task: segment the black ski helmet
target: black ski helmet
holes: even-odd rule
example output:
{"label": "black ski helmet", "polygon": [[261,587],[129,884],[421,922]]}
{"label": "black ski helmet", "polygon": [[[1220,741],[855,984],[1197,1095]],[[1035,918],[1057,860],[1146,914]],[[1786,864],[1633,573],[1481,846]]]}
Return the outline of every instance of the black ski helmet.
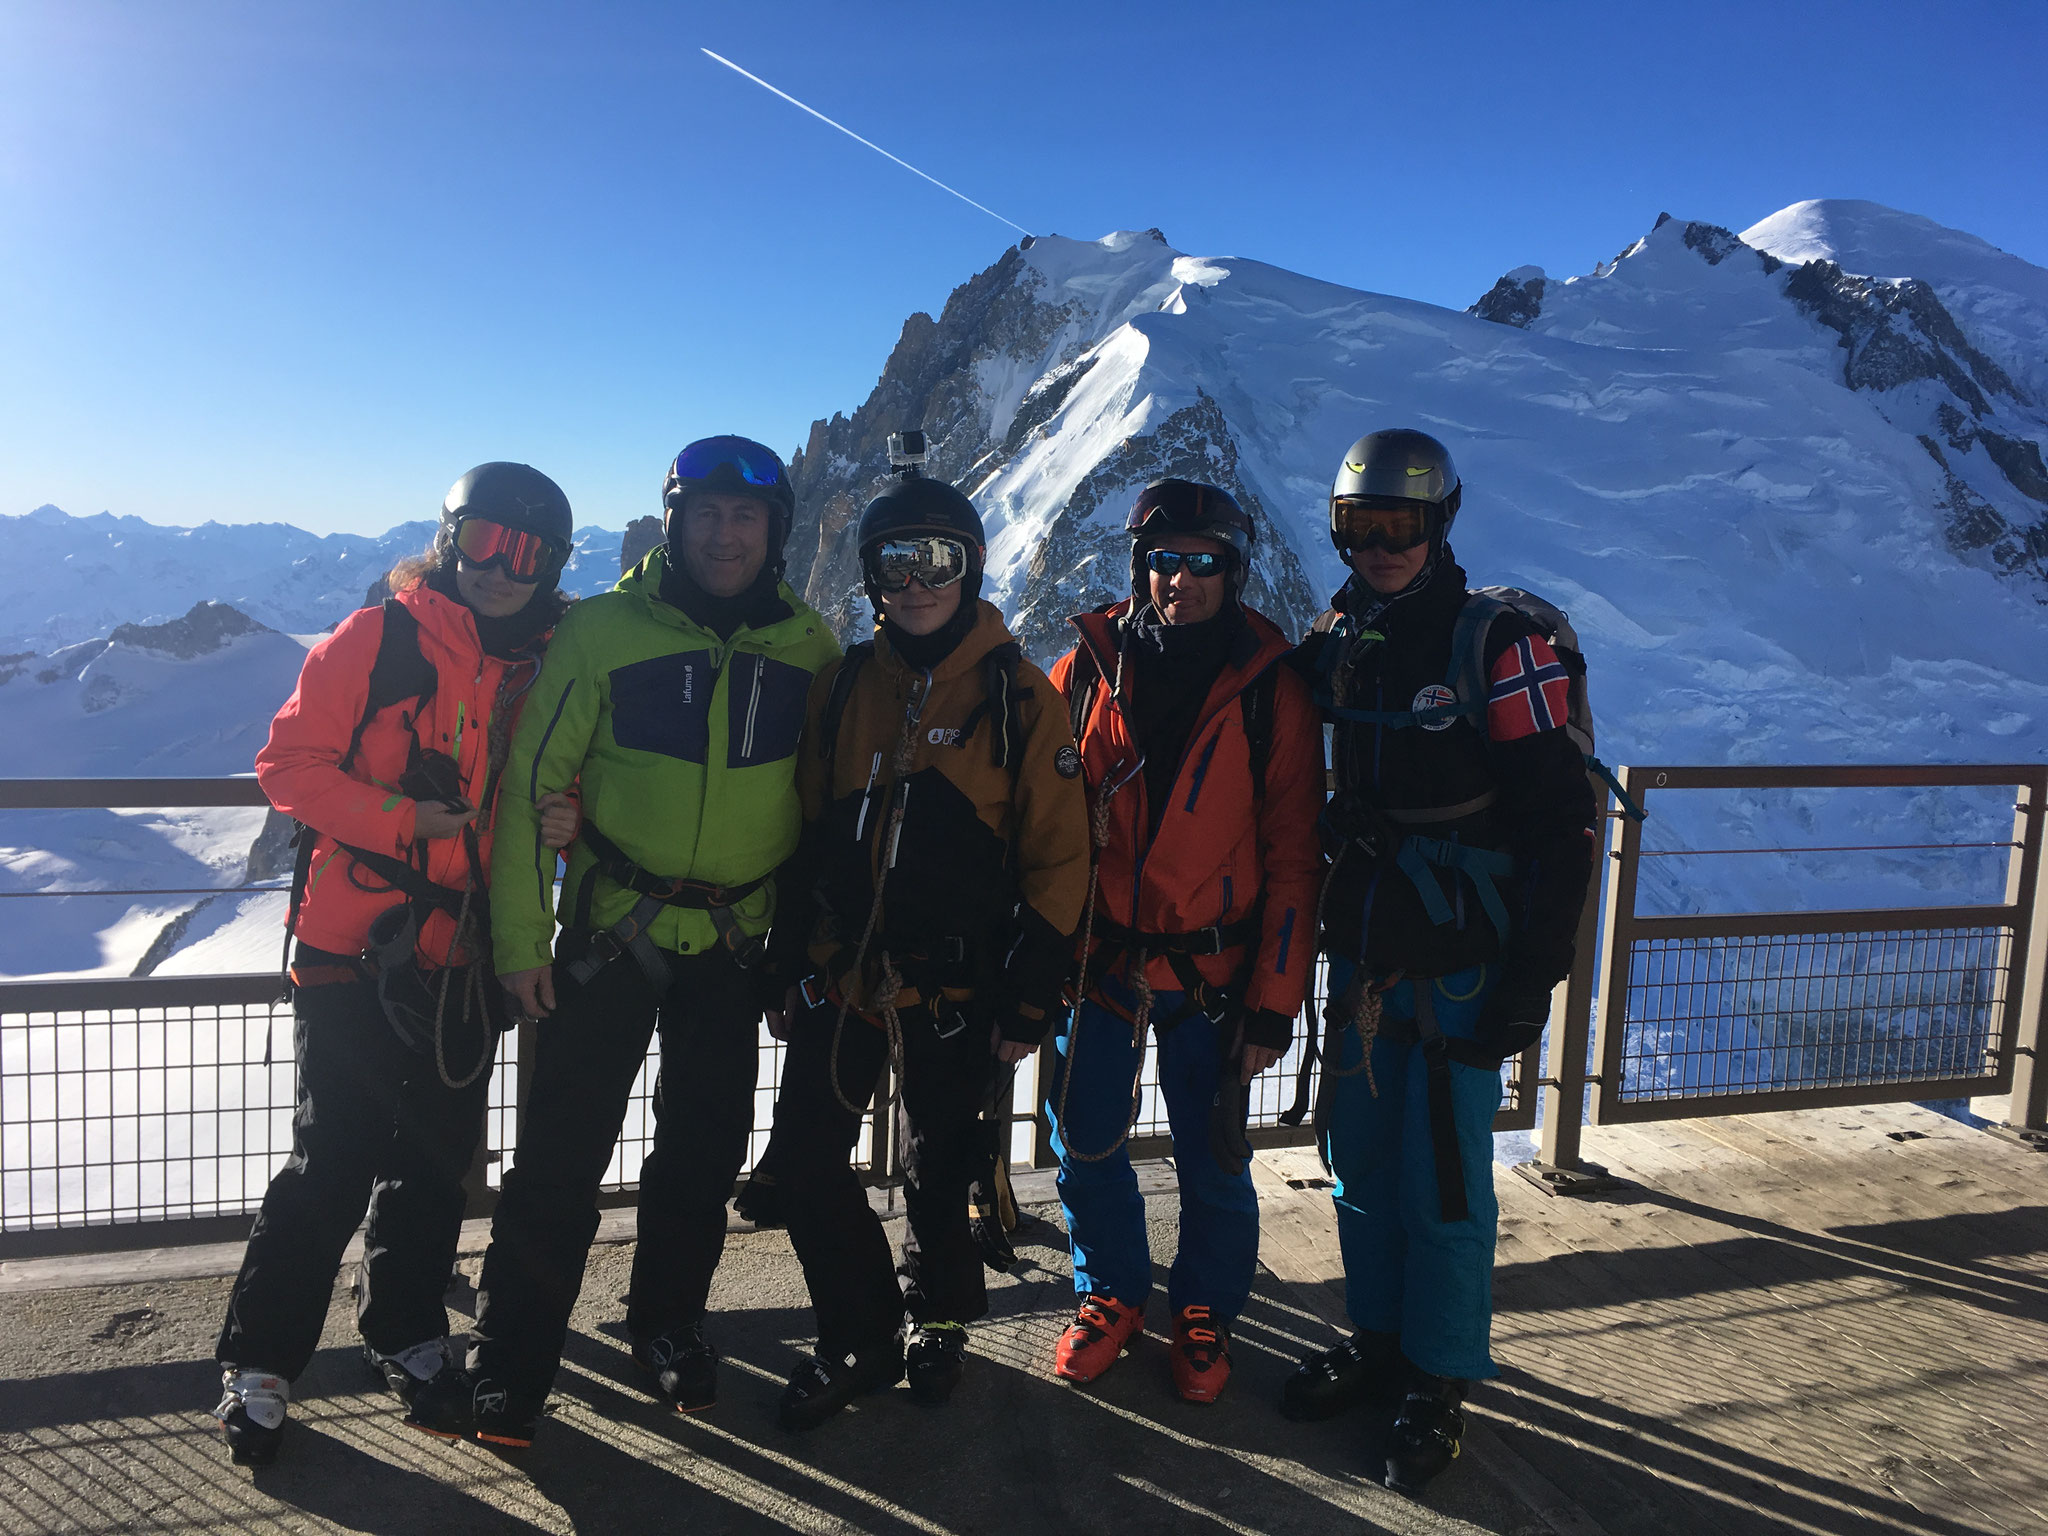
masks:
{"label": "black ski helmet", "polygon": [[[795,499],[785,464],[773,450],[757,442],[735,435],[723,435],[693,441],[677,454],[665,477],[662,496],[665,538],[673,533],[669,514],[681,510],[692,493],[742,495],[767,502],[773,514],[766,566],[779,574],[784,564],[784,547],[794,521]],[[670,540],[671,562],[679,558]]]}
{"label": "black ski helmet", "polygon": [[1350,552],[1339,531],[1337,503],[1342,500],[1421,502],[1434,509],[1438,516],[1430,540],[1433,548],[1441,549],[1461,504],[1462,485],[1448,448],[1434,437],[1415,429],[1397,428],[1378,431],[1359,438],[1346,452],[1331,493],[1329,527],[1332,543],[1348,560]]}
{"label": "black ski helmet", "polygon": [[559,546],[566,553],[573,547],[573,516],[567,496],[552,479],[530,466],[517,462],[493,461],[476,466],[459,479],[445,496],[434,544],[435,563],[452,566],[456,558],[455,529],[464,517],[478,517],[537,535]]}
{"label": "black ski helmet", "polygon": [[967,496],[952,485],[916,474],[907,474],[870,501],[860,517],[857,532],[857,550],[871,598],[875,594],[866,574],[867,556],[875,546],[891,538],[914,535],[939,535],[957,538],[967,546],[969,569],[963,585],[963,597],[971,599],[979,596],[985,559],[986,537],[982,519]]}
{"label": "black ski helmet", "polygon": [[1221,543],[1232,552],[1231,593],[1240,598],[1247,582],[1256,530],[1253,521],[1229,493],[1212,484],[1169,478],[1147,487],[1137,497],[1127,518],[1127,529],[1132,539],[1131,580],[1134,597],[1148,592],[1142,557],[1165,537],[1177,534],[1197,536]]}

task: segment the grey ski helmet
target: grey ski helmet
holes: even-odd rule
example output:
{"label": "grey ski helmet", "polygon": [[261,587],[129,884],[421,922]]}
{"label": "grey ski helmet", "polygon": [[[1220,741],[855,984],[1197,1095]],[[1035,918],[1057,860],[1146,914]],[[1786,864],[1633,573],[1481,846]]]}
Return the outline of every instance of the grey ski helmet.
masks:
{"label": "grey ski helmet", "polygon": [[1425,511],[1426,537],[1438,548],[1447,537],[1461,504],[1462,484],[1449,451],[1438,439],[1415,429],[1398,428],[1374,432],[1358,439],[1346,452],[1334,482],[1330,500],[1329,534],[1340,555],[1357,546],[1345,527],[1343,503],[1385,507],[1420,504]]}

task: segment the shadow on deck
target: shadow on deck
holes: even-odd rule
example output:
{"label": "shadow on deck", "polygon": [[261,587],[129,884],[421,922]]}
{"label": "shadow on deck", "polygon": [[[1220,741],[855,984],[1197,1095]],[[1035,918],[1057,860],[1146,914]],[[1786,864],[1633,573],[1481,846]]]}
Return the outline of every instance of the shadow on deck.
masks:
{"label": "shadow on deck", "polygon": [[[1468,1454],[1423,1508],[1367,1482],[1383,1421],[1291,1426],[1271,1407],[1295,1355],[1329,1340],[1343,1312],[1328,1196],[1311,1152],[1261,1155],[1267,1270],[1239,1329],[1234,1386],[1212,1410],[1172,1399],[1158,1329],[1092,1391],[1072,1391],[1048,1377],[1050,1346],[1071,1304],[1069,1273],[1044,1175],[1025,1180],[1041,1221],[1019,1234],[1026,1266],[992,1285],[992,1316],[975,1330],[973,1373],[952,1405],[933,1411],[890,1393],[801,1438],[773,1425],[773,1402],[809,1324],[799,1272],[780,1233],[736,1233],[713,1298],[716,1340],[727,1359],[721,1407],[700,1419],[658,1412],[635,1377],[619,1326],[630,1248],[595,1249],[553,1411],[534,1450],[515,1460],[410,1435],[355,1358],[346,1292],[338,1293],[321,1355],[298,1389],[293,1433],[277,1468],[255,1474],[228,1466],[213,1425],[211,1347],[227,1285],[224,1276],[132,1277],[127,1283],[41,1288],[65,1272],[11,1264],[0,1275],[0,1528],[10,1531],[520,1531],[1313,1532],[1474,1530],[1592,1536],[1640,1532],[2015,1533],[2048,1530],[2048,1216],[2042,1159],[1923,1111],[1896,1106],[1587,1131],[1587,1153],[1632,1182],[1600,1203],[1550,1199],[1502,1169],[1497,1351],[1504,1377],[1476,1396]],[[1168,1178],[1147,1170],[1155,1254],[1170,1253],[1176,1218]],[[454,1291],[458,1327],[474,1295]]]}

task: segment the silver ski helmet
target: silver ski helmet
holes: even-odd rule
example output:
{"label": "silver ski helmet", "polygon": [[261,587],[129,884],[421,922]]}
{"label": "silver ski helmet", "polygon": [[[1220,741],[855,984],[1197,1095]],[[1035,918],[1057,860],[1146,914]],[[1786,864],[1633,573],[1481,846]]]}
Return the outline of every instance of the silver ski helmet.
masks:
{"label": "silver ski helmet", "polygon": [[1143,556],[1168,536],[1178,534],[1202,537],[1223,545],[1232,555],[1230,576],[1232,597],[1241,597],[1247,582],[1256,530],[1252,519],[1227,491],[1210,484],[1170,478],[1147,487],[1138,495],[1126,520],[1131,540],[1131,584],[1134,597],[1146,592]]}
{"label": "silver ski helmet", "polygon": [[[1366,524],[1379,528],[1378,541],[1393,549],[1411,548],[1426,540],[1440,549],[1457,515],[1463,488],[1449,450],[1436,438],[1412,428],[1383,429],[1360,438],[1346,452],[1331,489],[1329,527],[1332,543],[1343,557],[1367,542]],[[1372,514],[1414,512],[1417,537],[1391,538],[1384,530],[1398,523]]]}

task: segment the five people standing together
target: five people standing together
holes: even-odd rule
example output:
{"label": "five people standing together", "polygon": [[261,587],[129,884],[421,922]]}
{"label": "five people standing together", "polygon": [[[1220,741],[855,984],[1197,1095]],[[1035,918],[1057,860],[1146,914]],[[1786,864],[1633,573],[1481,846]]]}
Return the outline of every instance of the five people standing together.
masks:
{"label": "five people standing together", "polygon": [[[941,1402],[960,1384],[987,1293],[974,1230],[991,1102],[1005,1114],[1015,1065],[1053,1038],[1046,1095],[1078,1305],[1052,1352],[1056,1376],[1091,1383],[1135,1341],[1155,1282],[1130,1148],[1150,1044],[1173,1142],[1181,1231],[1166,1285],[1173,1387],[1194,1404],[1223,1392],[1259,1246],[1246,1126],[1251,1081],[1285,1056],[1316,966],[1328,967],[1315,1129],[1332,1171],[1354,1337],[1302,1362],[1281,1404],[1292,1418],[1325,1418],[1370,1398],[1397,1404],[1385,1481],[1414,1493],[1457,1455],[1466,1383],[1490,1376],[1491,1164],[1501,1062],[1535,1041],[1564,972],[1591,868],[1593,798],[1567,725],[1572,663],[1521,606],[1468,591],[1447,539],[1463,489],[1441,442],[1397,429],[1354,443],[1335,482],[1328,528],[1352,575],[1301,647],[1243,600],[1264,531],[1224,489],[1174,478],[1144,488],[1130,512],[1130,595],[1074,619],[1076,643],[1047,676],[981,596],[986,536],[973,504],[908,454],[855,533],[876,632],[845,651],[781,576],[795,499],[776,454],[736,436],[691,443],[666,477],[663,541],[606,595],[565,604],[554,589],[573,547],[567,500],[527,466],[482,465],[450,492],[433,551],[314,650],[257,766],[272,803],[304,823],[292,966],[301,1093],[292,1157],[267,1194],[220,1340],[221,1420],[237,1461],[274,1458],[349,1235],[370,1206],[359,1319],[367,1355],[427,1434],[529,1445],[559,1364],[631,1086],[655,1036],[662,1046],[625,1327],[654,1395],[685,1413],[716,1404],[719,1366],[705,1311],[753,1121],[760,1025],[788,1046],[771,1135],[750,1188],[787,1226],[816,1310],[816,1350],[788,1379],[780,1418],[800,1430],[905,1377],[915,1397]],[[442,1304],[498,1030],[537,1018],[529,1097],[495,1217],[467,1356],[448,1339]],[[899,1264],[850,1162],[879,1082],[892,1092],[909,1224]]]}

